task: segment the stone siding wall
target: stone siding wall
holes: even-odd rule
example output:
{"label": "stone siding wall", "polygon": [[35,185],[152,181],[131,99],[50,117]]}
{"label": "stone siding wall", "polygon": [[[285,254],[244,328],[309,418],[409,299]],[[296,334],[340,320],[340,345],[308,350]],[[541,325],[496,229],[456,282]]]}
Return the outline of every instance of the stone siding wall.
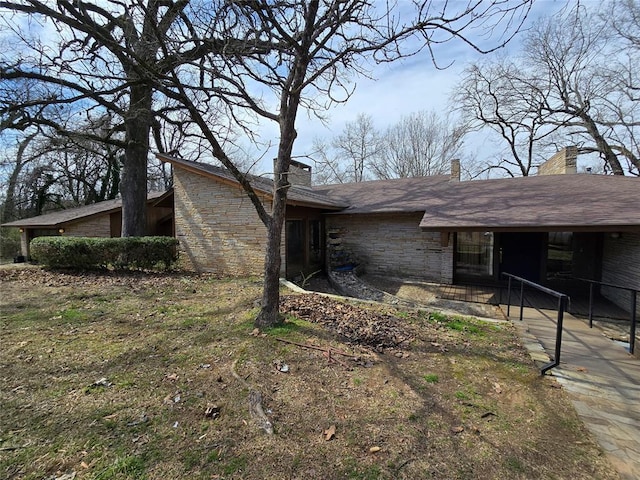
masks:
{"label": "stone siding wall", "polygon": [[[266,229],[260,220],[252,203],[239,186],[225,184],[175,167],[174,172],[174,184],[175,224],[176,236],[180,243],[180,264],[185,268],[196,271],[203,271],[232,276],[262,275],[266,248]],[[263,203],[270,206],[270,202],[263,199]]]}
{"label": "stone siding wall", "polygon": [[[609,234],[605,233],[603,251],[602,282],[633,288],[640,290],[640,233],[623,232],[619,238],[614,238]],[[602,294],[627,311],[631,310],[629,292],[610,288],[602,287]],[[640,316],[640,295],[638,295],[637,311]]]}
{"label": "stone siding wall", "polygon": [[101,216],[92,217],[84,221],[65,226],[64,236],[81,237],[96,237],[111,238],[111,223],[109,214],[99,215]]}
{"label": "stone siding wall", "polygon": [[329,215],[326,220],[327,230],[341,229],[341,247],[353,254],[357,262],[361,264],[367,273],[378,275],[389,275],[414,278],[441,283],[452,283],[453,241],[446,247],[442,247],[440,233],[432,232],[422,232],[419,227],[422,213],[410,214],[366,215]]}

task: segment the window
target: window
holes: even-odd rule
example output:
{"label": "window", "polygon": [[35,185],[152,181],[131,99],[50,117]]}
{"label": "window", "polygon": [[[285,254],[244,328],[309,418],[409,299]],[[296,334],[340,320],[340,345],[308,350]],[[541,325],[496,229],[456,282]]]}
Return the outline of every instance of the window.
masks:
{"label": "window", "polygon": [[456,255],[456,274],[466,276],[493,276],[494,266],[494,236],[492,232],[460,232],[457,234]]}

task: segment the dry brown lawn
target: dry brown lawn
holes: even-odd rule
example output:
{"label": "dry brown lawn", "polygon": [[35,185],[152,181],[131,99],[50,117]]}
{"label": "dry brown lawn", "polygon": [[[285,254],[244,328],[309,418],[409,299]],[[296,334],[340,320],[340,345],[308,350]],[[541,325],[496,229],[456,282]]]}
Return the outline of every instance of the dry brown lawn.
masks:
{"label": "dry brown lawn", "polygon": [[[344,303],[320,297],[290,298],[284,302],[286,324],[270,331],[255,333],[252,324],[261,287],[259,279],[229,279],[181,274],[149,274],[79,273],[7,268],[0,270],[0,477],[10,479],[363,479],[609,479],[618,478],[554,380],[540,377],[509,323],[485,323],[467,318],[369,305]],[[273,436],[263,432],[249,413],[247,397],[252,388],[262,393],[264,410],[275,428]]]}

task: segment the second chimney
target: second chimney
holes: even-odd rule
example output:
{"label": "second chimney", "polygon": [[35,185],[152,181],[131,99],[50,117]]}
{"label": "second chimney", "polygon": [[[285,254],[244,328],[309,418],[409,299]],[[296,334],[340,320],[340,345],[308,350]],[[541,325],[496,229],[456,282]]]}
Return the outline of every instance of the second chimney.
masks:
{"label": "second chimney", "polygon": [[460,160],[458,159],[453,159],[451,162],[451,166],[450,181],[460,181],[461,169],[460,164]]}

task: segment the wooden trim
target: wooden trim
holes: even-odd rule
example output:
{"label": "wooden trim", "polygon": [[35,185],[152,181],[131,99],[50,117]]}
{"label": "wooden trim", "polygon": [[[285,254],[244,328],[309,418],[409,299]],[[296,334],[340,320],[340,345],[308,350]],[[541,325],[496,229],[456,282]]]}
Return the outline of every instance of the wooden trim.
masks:
{"label": "wooden trim", "polygon": [[441,247],[445,248],[449,246],[451,235],[451,233],[449,232],[441,232]]}

